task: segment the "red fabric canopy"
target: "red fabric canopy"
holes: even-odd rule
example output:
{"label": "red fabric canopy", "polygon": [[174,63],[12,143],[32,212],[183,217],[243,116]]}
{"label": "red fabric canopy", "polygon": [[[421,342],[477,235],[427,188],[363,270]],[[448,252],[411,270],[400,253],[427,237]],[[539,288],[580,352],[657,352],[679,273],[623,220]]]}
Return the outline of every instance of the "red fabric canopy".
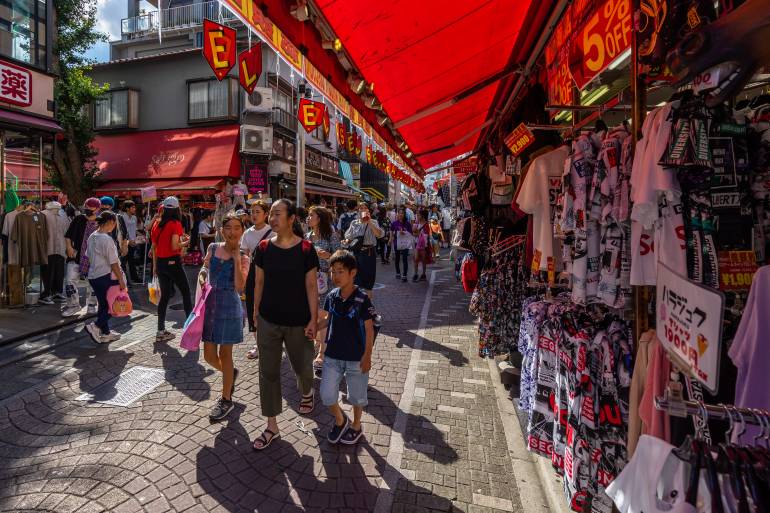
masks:
{"label": "red fabric canopy", "polygon": [[150,182],[140,181],[112,181],[102,185],[95,191],[100,194],[139,194],[141,189],[150,186],[154,187],[159,191],[167,193],[174,193],[178,195],[193,194],[212,194],[218,191],[222,184],[222,178],[203,178],[201,179],[169,180],[165,179],[157,179]]}
{"label": "red fabric canopy", "polygon": [[[356,0],[318,0],[317,4],[366,80],[375,84],[375,93],[395,124],[431,106],[451,98],[506,68],[517,46],[523,44],[522,23],[538,7],[529,0],[488,0],[481,2],[447,2],[443,0],[398,0],[362,3]],[[497,82],[448,108],[402,127],[400,131],[412,151],[419,156],[420,163],[426,168],[470,150],[474,147],[498,86]],[[468,134],[472,134],[459,145],[452,146]],[[433,150],[454,146],[438,152]]]}
{"label": "red fabric canopy", "polygon": [[98,152],[96,159],[100,172],[99,180],[105,182],[131,180],[142,181],[146,186],[151,185],[153,180],[240,177],[240,162],[238,142],[239,127],[235,126],[150,131],[97,136],[94,145]]}

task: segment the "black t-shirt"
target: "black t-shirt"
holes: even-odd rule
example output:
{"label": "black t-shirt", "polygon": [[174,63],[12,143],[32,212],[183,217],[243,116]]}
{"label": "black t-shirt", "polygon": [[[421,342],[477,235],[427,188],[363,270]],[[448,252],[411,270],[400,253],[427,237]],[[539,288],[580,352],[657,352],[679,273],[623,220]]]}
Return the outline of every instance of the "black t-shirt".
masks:
{"label": "black t-shirt", "polygon": [[307,272],[319,266],[319,260],[315,249],[310,241],[303,241],[288,249],[283,249],[275,245],[268,239],[260,242],[254,253],[254,263],[264,271],[264,282],[259,311],[261,317],[270,323],[282,326],[305,326],[310,322],[311,314],[305,284],[305,276]]}
{"label": "black t-shirt", "polygon": [[88,221],[87,217],[82,214],[78,214],[73,220],[69,226],[65,234],[65,238],[72,240],[72,245],[77,254],[76,253],[75,261],[80,261],[80,251]]}
{"label": "black t-shirt", "polygon": [[373,319],[373,307],[369,297],[362,289],[356,287],[354,291],[347,299],[343,299],[339,288],[335,288],[328,294],[322,307],[329,315],[329,322],[327,334],[325,356],[344,361],[360,361],[364,355],[366,343],[365,321]]}

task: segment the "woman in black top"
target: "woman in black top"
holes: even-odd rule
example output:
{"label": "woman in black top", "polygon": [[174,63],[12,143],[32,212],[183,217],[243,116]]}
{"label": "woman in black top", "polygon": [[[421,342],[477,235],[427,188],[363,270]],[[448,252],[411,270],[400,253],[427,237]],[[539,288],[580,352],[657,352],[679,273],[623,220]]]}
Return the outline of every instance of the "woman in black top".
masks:
{"label": "woman in black top", "polygon": [[262,414],[267,418],[267,427],[255,441],[253,446],[256,451],[264,449],[280,436],[276,417],[282,410],[281,377],[281,363],[284,344],[290,362],[298,380],[302,397],[299,407],[300,414],[310,414],[314,407],[312,362],[314,357],[313,340],[317,332],[318,306],[317,274],[319,265],[317,253],[311,242],[303,239],[296,234],[297,214],[296,208],[290,200],[282,199],[274,202],[270,210],[269,223],[275,235],[260,242],[253,254],[255,273],[254,307],[256,314],[257,337],[259,352],[259,383]]}

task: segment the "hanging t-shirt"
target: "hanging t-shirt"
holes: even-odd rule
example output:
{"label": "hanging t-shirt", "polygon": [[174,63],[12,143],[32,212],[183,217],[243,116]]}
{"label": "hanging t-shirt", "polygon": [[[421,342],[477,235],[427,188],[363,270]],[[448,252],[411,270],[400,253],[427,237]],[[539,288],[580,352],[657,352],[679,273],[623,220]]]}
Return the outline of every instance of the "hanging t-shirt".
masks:
{"label": "hanging t-shirt", "polygon": [[[739,407],[770,410],[770,361],[767,357],[768,348],[767,335],[770,331],[770,266],[763,266],[755,273],[746,305],[738,329],[728,352],[729,356],[738,369],[738,373],[734,404]],[[753,439],[761,429],[756,426],[745,426],[747,431],[740,437],[742,444],[753,444]],[[732,440],[737,441],[737,433],[743,430],[736,429]]]}
{"label": "hanging t-shirt", "polygon": [[558,263],[555,259],[560,252],[555,250],[557,243],[554,239],[553,227],[554,223],[552,216],[554,207],[561,190],[563,168],[569,153],[569,148],[565,145],[549,153],[540,156],[533,161],[528,172],[517,200],[518,204],[522,211],[532,215],[534,232],[533,241],[534,245],[533,268],[538,260],[540,270],[548,270],[549,261],[558,269]]}
{"label": "hanging t-shirt", "polygon": [[705,513],[711,510],[707,486],[702,472],[698,488],[697,509],[685,502],[689,474],[688,467],[671,452],[675,447],[653,436],[641,435],[634,456],[613,482],[606,488],[606,492],[613,500],[620,513]]}

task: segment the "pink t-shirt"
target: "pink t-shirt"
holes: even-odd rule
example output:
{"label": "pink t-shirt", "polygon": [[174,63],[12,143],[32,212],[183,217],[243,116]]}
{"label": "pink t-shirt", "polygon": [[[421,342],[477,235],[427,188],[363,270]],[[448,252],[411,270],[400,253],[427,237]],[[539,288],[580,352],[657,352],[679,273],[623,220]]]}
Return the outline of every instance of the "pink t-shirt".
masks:
{"label": "pink t-shirt", "polygon": [[671,441],[669,418],[667,412],[655,409],[654,398],[663,396],[670,380],[671,364],[665,350],[657,337],[653,335],[649,342],[647,374],[645,382],[645,388],[639,406],[639,415],[643,423],[642,434],[650,435],[667,441]]}
{"label": "pink t-shirt", "polygon": [[[753,279],[748,299],[738,328],[728,354],[738,370],[734,405],[740,407],[770,410],[770,358],[768,358],[768,340],[767,335],[770,331],[770,266],[763,266],[756,273]],[[748,425],[745,432],[740,438],[742,443],[751,444],[760,431],[759,427]],[[737,441],[739,429],[733,433],[733,440]]]}

